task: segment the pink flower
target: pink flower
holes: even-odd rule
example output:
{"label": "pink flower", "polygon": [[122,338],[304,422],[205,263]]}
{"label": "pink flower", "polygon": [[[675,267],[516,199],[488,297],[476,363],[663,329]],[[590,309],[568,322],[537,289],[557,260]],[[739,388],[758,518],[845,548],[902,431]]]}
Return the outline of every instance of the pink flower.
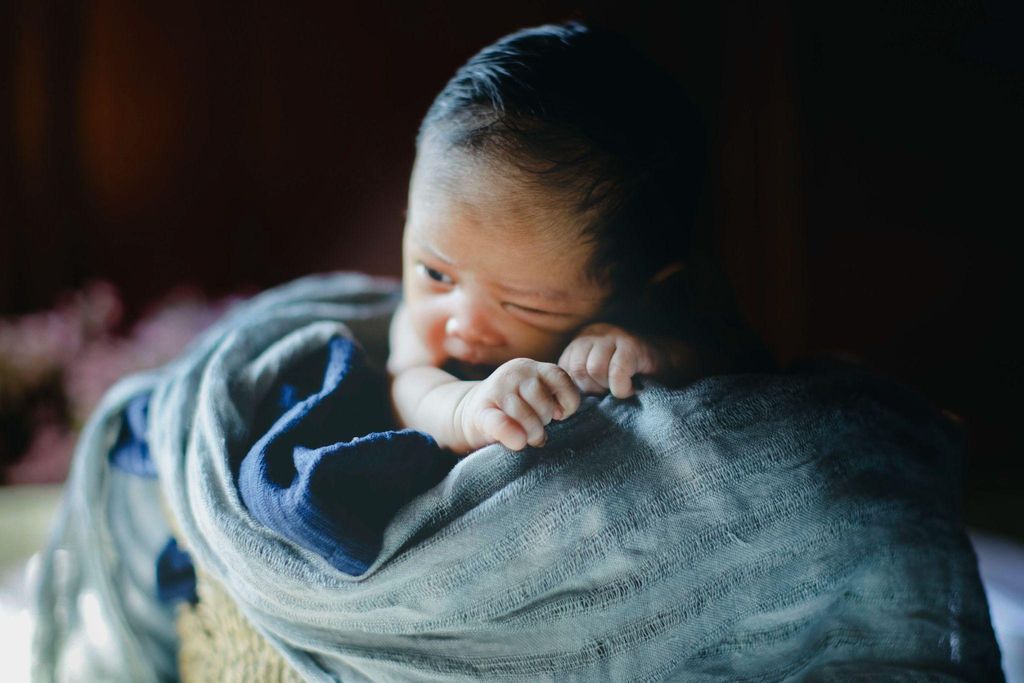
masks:
{"label": "pink flower", "polygon": [[[9,482],[60,481],[65,474],[77,432],[110,386],[126,375],[165,364],[178,356],[193,338],[223,315],[240,297],[228,297],[211,303],[198,289],[184,287],[174,290],[151,307],[127,334],[119,333],[125,310],[115,286],[99,280],[88,284],[83,290],[63,295],[54,309],[0,321],[0,417],[13,415],[33,433],[27,450],[7,472]],[[0,445],[0,453],[11,450]]]}

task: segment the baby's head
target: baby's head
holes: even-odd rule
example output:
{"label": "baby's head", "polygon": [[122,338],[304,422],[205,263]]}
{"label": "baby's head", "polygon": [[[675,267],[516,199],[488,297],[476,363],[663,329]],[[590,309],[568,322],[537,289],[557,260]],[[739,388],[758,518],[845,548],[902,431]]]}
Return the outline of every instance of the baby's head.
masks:
{"label": "baby's head", "polygon": [[575,24],[528,29],[508,36],[480,52],[464,65],[436,98],[420,127],[403,244],[403,294],[416,332],[439,361],[450,358],[492,367],[517,356],[552,361],[580,327],[597,319],[627,318],[652,282],[687,260],[693,219],[705,165],[702,130],[686,97],[674,82],[620,37]]}

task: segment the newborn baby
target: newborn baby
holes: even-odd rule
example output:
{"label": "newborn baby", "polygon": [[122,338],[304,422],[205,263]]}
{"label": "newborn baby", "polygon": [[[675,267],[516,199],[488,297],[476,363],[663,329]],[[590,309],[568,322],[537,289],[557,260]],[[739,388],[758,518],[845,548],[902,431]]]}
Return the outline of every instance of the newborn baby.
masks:
{"label": "newborn baby", "polygon": [[425,432],[459,455],[498,441],[513,450],[545,444],[545,426],[575,413],[582,393],[610,393],[624,399],[634,394],[634,376],[646,375],[671,384],[693,379],[704,365],[682,329],[672,327],[672,307],[686,307],[685,298],[662,291],[661,310],[650,293],[677,278],[687,264],[690,229],[703,163],[695,117],[679,87],[620,38],[576,24],[534,28],[505,37],[468,61],[437,97],[420,127],[403,241],[403,300],[392,321],[388,367],[394,412],[401,425]]}

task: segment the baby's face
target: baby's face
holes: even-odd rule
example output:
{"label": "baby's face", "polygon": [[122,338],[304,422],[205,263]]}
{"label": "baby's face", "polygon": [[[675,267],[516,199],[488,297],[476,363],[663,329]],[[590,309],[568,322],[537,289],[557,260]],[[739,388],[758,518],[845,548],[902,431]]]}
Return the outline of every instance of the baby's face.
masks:
{"label": "baby's face", "polygon": [[478,162],[467,168],[445,162],[444,156],[425,145],[418,155],[410,186],[408,215],[403,240],[403,297],[417,335],[439,364],[449,359],[476,365],[495,366],[519,356],[553,363],[576,331],[598,314],[608,292],[585,276],[585,267],[593,251],[579,236],[578,220],[554,202],[539,201],[538,193]]}

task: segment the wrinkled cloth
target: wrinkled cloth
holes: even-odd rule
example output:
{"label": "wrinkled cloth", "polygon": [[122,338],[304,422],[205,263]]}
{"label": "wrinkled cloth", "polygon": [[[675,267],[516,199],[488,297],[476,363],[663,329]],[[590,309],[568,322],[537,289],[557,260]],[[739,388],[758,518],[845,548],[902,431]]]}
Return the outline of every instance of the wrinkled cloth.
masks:
{"label": "wrinkled cloth", "polygon": [[[551,425],[546,446],[517,453],[493,444],[454,463],[423,434],[393,431],[369,409],[382,396],[372,377],[386,355],[387,323],[399,296],[395,283],[349,274],[305,278],[248,301],[198,340],[180,360],[161,370],[129,378],[113,388],[83,431],[58,524],[41,563],[34,659],[37,680],[174,680],[175,666],[174,607],[159,599],[155,564],[174,535],[197,565],[224,587],[256,630],[308,681],[597,680],[1000,680],[999,658],[971,546],[961,525],[958,501],[963,435],[915,393],[858,368],[712,377],[675,391],[650,383],[631,400],[588,398],[574,417]],[[144,415],[146,450],[120,437]]]}
{"label": "wrinkled cloth", "polygon": [[432,437],[416,430],[392,430],[387,378],[366,364],[366,356],[351,338],[333,337],[322,354],[315,354],[300,366],[288,372],[261,409],[262,423],[272,416],[273,424],[242,459],[237,482],[242,502],[254,518],[285,537],[325,557],[336,569],[350,575],[362,575],[380,552],[384,530],[399,508],[443,479],[456,463],[455,455],[439,447]]}

